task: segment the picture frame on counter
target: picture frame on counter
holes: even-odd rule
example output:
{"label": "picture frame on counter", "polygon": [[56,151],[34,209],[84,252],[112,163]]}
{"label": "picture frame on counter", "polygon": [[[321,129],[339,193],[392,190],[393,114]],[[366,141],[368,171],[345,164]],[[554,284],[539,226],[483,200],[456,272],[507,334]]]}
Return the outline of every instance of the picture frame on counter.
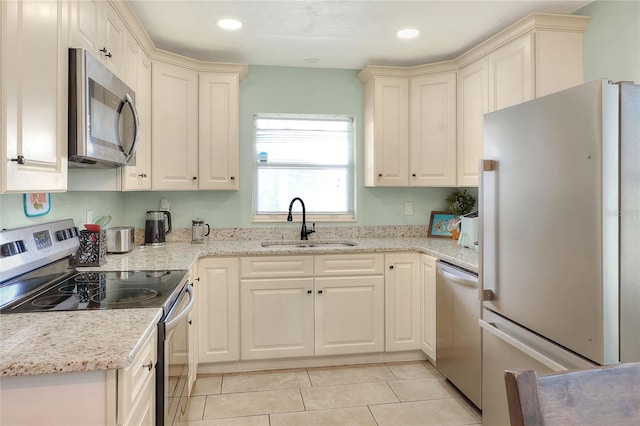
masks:
{"label": "picture frame on counter", "polygon": [[460,221],[459,216],[453,213],[444,211],[432,211],[428,228],[427,236],[433,238],[446,238],[451,239],[454,231],[458,228]]}

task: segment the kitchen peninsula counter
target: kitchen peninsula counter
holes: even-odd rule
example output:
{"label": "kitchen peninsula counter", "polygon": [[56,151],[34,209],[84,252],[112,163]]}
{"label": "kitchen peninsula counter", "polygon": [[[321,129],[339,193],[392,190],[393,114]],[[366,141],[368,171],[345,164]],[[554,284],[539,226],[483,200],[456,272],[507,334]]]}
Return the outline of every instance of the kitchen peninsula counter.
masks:
{"label": "kitchen peninsula counter", "polygon": [[[0,376],[15,376],[118,369],[128,367],[143,343],[156,326],[162,314],[161,309],[126,309],[16,314],[3,314],[0,318]],[[378,252],[405,252],[414,251],[427,254],[475,272],[478,267],[478,255],[476,251],[460,247],[455,240],[424,238],[377,238],[313,239],[308,241],[352,241],[356,246],[335,247],[296,247],[288,246],[262,247],[263,240],[210,240],[201,245],[188,242],[170,242],[160,247],[140,246],[125,254],[107,255],[107,262],[100,267],[80,268],[84,270],[110,271],[190,269],[200,257],[229,257],[283,255],[303,255]]]}

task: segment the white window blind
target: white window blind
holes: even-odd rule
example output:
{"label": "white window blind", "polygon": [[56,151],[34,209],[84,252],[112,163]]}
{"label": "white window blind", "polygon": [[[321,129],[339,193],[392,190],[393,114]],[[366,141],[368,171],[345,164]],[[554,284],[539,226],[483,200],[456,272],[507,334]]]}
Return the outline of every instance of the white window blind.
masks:
{"label": "white window blind", "polygon": [[[254,118],[256,167],[255,204],[255,217],[286,214],[291,200],[297,196],[304,200],[307,215],[322,215],[328,217],[354,218],[354,163],[353,118],[344,116],[264,114],[256,114]],[[300,203],[296,203],[293,211],[301,211]]]}

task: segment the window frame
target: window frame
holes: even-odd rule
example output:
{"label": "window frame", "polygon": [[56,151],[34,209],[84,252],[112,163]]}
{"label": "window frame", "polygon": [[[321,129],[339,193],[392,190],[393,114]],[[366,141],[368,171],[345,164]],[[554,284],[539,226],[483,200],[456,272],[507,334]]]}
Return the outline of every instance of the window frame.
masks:
{"label": "window frame", "polygon": [[[258,197],[258,176],[259,164],[256,157],[257,153],[256,120],[260,118],[267,119],[271,118],[278,119],[321,119],[330,120],[332,119],[349,120],[351,124],[351,161],[347,168],[351,196],[352,212],[338,213],[322,213],[306,212],[306,222],[352,222],[356,221],[356,204],[357,196],[356,191],[357,187],[356,182],[356,146],[357,142],[356,135],[356,117],[344,114],[312,114],[266,113],[253,113],[252,171],[253,175],[252,200],[252,222],[257,223],[263,223],[286,222],[287,216],[287,212],[270,214],[266,213],[257,213]],[[301,211],[300,204],[296,203],[294,207],[293,216],[293,222],[301,222]],[[307,164],[290,164],[291,167],[309,166]]]}

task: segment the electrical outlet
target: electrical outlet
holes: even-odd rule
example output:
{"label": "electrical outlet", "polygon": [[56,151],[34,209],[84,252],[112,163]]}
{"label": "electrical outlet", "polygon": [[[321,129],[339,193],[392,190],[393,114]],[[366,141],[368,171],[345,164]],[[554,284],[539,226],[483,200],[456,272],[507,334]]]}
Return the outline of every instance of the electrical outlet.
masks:
{"label": "electrical outlet", "polygon": [[405,202],[404,208],[405,206],[405,215],[409,215],[410,216],[414,215],[414,206],[413,202],[407,201],[409,202]]}
{"label": "electrical outlet", "polygon": [[170,205],[169,204],[168,200],[166,198],[162,198],[160,201],[160,209],[163,210],[169,210]]}
{"label": "electrical outlet", "polygon": [[91,210],[87,210],[85,216],[85,223],[88,224],[92,224],[93,222],[93,211]]}

